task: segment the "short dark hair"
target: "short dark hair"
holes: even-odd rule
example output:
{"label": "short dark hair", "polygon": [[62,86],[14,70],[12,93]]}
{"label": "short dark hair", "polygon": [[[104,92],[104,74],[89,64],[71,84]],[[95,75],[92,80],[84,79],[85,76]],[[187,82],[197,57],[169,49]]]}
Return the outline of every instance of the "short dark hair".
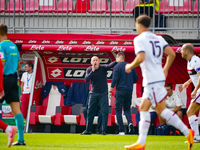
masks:
{"label": "short dark hair", "polygon": [[33,69],[33,63],[29,62],[26,63],[26,64]]}
{"label": "short dark hair", "polygon": [[188,43],[184,44],[184,49],[187,50],[192,54],[194,54],[194,47],[191,43]]}
{"label": "short dark hair", "polygon": [[149,28],[149,27],[151,23],[151,18],[149,16],[145,15],[141,15],[137,17],[136,20],[137,23],[142,25],[143,26],[147,28]]}
{"label": "short dark hair", "polygon": [[173,89],[173,87],[171,83],[169,83],[164,86],[166,87],[171,87],[169,88]]}
{"label": "short dark hair", "polygon": [[116,55],[120,56],[124,57],[122,58],[125,59],[125,54],[122,52],[120,52]]}
{"label": "short dark hair", "polygon": [[8,29],[7,30],[7,25],[3,24],[0,24],[0,33],[2,36],[7,35]]}

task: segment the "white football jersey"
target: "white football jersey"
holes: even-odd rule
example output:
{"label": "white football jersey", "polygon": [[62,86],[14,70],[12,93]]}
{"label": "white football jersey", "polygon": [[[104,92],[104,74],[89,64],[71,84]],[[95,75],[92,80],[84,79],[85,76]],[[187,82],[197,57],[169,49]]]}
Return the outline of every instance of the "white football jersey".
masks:
{"label": "white football jersey", "polygon": [[141,34],[134,39],[135,54],[137,55],[138,53],[143,52],[145,53],[145,59],[140,65],[142,71],[143,81],[143,86],[145,86],[148,84],[163,81],[165,81],[165,76],[162,67],[162,61],[163,51],[166,46],[168,46],[168,43],[160,36],[158,36],[149,31],[146,31]]}
{"label": "white football jersey", "polygon": [[178,106],[182,106],[183,105],[181,99],[180,95],[178,94],[180,93],[178,93],[174,91],[173,90],[173,94],[169,97],[168,95],[165,102],[166,103],[166,107],[170,109],[171,110],[172,110]]}
{"label": "white football jersey", "polygon": [[[188,60],[187,66],[187,70],[190,77],[195,87],[196,87],[198,80],[199,76],[198,78],[197,72],[199,72],[200,70],[200,58],[198,56],[194,55],[193,55],[191,59],[190,60],[189,62]],[[197,92],[200,92],[200,90],[199,88]]]}

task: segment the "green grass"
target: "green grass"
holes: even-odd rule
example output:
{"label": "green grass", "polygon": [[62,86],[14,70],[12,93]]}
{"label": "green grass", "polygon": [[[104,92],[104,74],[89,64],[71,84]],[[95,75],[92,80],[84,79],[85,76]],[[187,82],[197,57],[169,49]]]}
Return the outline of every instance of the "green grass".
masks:
{"label": "green grass", "polygon": [[[13,146],[9,149],[30,150],[30,149],[35,150],[59,150],[63,149],[72,150],[92,150],[96,149],[109,150],[123,150],[125,145],[128,145],[133,143],[137,140],[138,136],[136,135],[127,135],[123,136],[113,135],[108,135],[104,136],[100,135],[90,135],[68,134],[46,134],[36,133],[32,133],[30,134],[25,134],[25,141],[27,145],[28,146]],[[183,142],[185,141],[185,137],[183,136],[147,136],[146,150],[187,150],[187,144]],[[8,149],[7,146],[7,135],[4,133],[0,133],[0,150]],[[200,143],[195,143],[193,147],[193,150],[199,150],[200,148]],[[15,137],[15,142],[17,139],[17,134]]]}

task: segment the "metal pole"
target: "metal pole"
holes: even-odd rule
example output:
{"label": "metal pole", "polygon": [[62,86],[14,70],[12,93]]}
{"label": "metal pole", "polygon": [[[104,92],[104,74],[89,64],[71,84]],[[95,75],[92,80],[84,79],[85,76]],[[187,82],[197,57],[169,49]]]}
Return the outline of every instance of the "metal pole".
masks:
{"label": "metal pole", "polygon": [[155,31],[155,1],[157,0],[153,0],[154,4],[152,5],[154,5],[153,10],[153,34]]}
{"label": "metal pole", "polygon": [[35,56],[34,69],[33,76],[32,85],[30,97],[29,103],[27,116],[26,127],[26,133],[27,133],[29,129],[29,124],[30,114],[31,104],[32,106],[33,95],[34,87],[36,74],[37,70],[38,58],[39,57]]}
{"label": "metal pole", "polygon": [[199,40],[199,2],[198,0],[197,11],[197,35],[198,33],[197,37]]}

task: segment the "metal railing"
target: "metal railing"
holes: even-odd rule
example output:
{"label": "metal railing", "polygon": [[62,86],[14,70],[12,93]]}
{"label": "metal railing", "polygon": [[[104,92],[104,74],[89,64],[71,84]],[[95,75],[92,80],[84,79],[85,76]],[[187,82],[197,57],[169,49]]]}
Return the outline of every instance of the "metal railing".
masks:
{"label": "metal railing", "polygon": [[[57,33],[74,33],[79,32],[88,33],[127,33],[134,32],[131,30],[135,29],[135,23],[133,15],[132,10],[138,5],[139,0],[0,0],[0,22],[8,25],[10,32],[15,33],[22,33],[33,32],[38,33],[42,32]],[[151,29],[155,32],[162,33],[183,32],[187,32],[187,34],[190,34],[199,39],[199,0],[160,0],[159,11],[155,11],[155,6],[153,12]],[[144,10],[144,7],[139,8]],[[150,8],[149,10],[148,14],[150,14]],[[155,4],[156,0],[154,0]]]}

